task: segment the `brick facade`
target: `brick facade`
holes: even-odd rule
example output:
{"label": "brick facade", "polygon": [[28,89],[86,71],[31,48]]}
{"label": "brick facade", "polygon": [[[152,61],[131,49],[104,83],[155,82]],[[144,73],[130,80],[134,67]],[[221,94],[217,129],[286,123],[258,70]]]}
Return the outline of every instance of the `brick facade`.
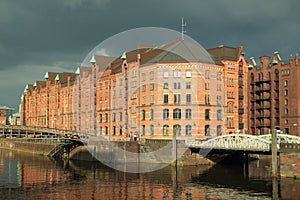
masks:
{"label": "brick facade", "polygon": [[299,79],[300,72],[298,64],[298,54],[294,59],[292,55],[288,61],[283,61],[278,52],[274,52],[272,59],[268,56],[260,56],[260,63],[255,62],[254,58],[250,58],[249,69],[249,97],[250,112],[249,116],[250,128],[250,133],[255,135],[264,134],[268,134],[270,128],[274,129],[275,128],[287,134],[299,135],[300,112]]}
{"label": "brick facade", "polygon": [[[196,60],[197,56],[186,52],[192,52],[193,45],[184,40],[175,40],[163,46],[164,49],[150,48],[127,52],[117,58],[98,56],[91,57],[91,67],[79,67],[75,73],[46,73],[44,81],[37,81],[32,85],[27,85],[22,99],[21,110],[22,125],[37,126],[70,130],[86,133],[90,133],[116,139],[153,138],[162,138],[169,139],[175,136],[182,138],[188,138],[192,136],[200,138],[214,137],[218,135],[234,133],[248,133],[248,65],[245,59],[242,46],[235,48],[222,46],[207,50],[213,60]],[[183,55],[176,55],[177,48],[186,48],[177,50]]]}

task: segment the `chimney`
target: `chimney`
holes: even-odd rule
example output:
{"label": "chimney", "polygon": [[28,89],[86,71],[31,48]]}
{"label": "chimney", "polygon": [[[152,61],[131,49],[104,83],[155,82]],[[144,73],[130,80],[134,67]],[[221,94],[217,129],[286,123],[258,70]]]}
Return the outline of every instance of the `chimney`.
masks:
{"label": "chimney", "polygon": [[270,62],[270,57],[268,56],[261,56],[260,59],[261,66],[262,68],[267,67],[269,66]]}

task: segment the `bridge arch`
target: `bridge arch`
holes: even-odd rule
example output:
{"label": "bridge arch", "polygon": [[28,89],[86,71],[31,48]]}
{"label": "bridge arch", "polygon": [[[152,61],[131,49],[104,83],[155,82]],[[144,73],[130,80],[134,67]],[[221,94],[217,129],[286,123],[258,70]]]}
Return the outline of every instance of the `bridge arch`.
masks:
{"label": "bridge arch", "polygon": [[246,151],[257,152],[269,152],[270,150],[271,140],[251,135],[241,134],[230,134],[228,135],[224,135],[220,136],[204,141],[195,141],[188,144],[188,147],[193,148],[209,149],[224,150]]}

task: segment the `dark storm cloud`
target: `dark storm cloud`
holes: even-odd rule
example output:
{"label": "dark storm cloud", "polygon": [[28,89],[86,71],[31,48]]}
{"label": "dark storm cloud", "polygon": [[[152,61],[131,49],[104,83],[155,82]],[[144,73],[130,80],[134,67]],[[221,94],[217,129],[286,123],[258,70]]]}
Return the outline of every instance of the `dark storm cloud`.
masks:
{"label": "dark storm cloud", "polygon": [[[153,0],[149,1],[133,0],[122,1],[118,0],[38,0],[0,0],[0,7],[0,93],[6,93],[5,98],[0,96],[0,104],[7,104],[15,107],[19,100],[20,93],[11,91],[21,91],[28,82],[33,82],[37,79],[42,79],[43,74],[47,71],[59,71],[74,70],[85,57],[90,50],[100,42],[113,35],[132,28],[153,26],[181,30],[181,16],[185,17],[187,24],[187,34],[193,38],[206,48],[211,48],[222,44],[232,46],[237,46],[243,42],[247,58],[254,55],[258,60],[259,56],[264,54],[271,55],[276,49],[280,52],[283,58],[288,58],[289,54],[295,54],[299,49],[298,43],[300,30],[299,21],[299,15],[300,3],[295,0],[291,1],[269,0],[262,1],[258,0],[247,1],[223,0],[201,1],[197,0]],[[18,79],[14,82],[10,80]]]}

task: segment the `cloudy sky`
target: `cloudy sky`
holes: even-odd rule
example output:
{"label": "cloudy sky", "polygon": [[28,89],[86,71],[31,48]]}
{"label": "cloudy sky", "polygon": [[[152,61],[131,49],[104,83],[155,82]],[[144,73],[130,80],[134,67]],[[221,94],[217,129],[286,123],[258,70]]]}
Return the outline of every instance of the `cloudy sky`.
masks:
{"label": "cloudy sky", "polygon": [[147,0],[25,0],[0,0],[0,105],[4,105],[17,108],[25,85],[41,79],[47,71],[75,71],[77,67],[94,47],[107,38],[120,32],[139,27],[161,27],[181,31],[181,16],[185,18],[187,23],[186,34],[193,38],[205,48],[210,48],[222,45],[237,47],[241,42],[244,46],[247,60],[253,56],[257,58],[262,55],[272,55],[274,51],[279,51],[283,59],[287,59],[290,55],[299,52],[300,26],[300,2],[296,0],[283,1],[279,0],[253,0],[249,1],[237,0]]}

